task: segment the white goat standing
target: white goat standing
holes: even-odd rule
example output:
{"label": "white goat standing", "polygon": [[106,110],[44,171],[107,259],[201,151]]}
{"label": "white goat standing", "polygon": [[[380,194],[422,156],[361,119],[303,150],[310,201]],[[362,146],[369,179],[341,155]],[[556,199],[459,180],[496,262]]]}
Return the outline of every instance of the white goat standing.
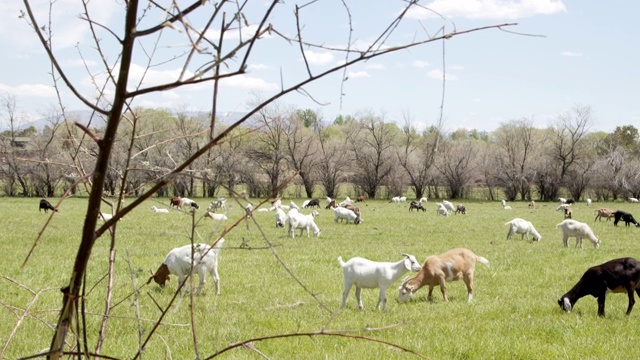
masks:
{"label": "white goat standing", "polygon": [[504,224],[510,226],[509,230],[507,234],[507,240],[512,239],[515,234],[522,234],[523,239],[526,234],[527,242],[529,239],[529,234],[533,234],[533,240],[537,241],[541,241],[541,235],[537,232],[532,223],[523,219],[519,218],[514,218],[514,219]]}
{"label": "white goat standing", "polygon": [[449,216],[450,214],[446,208],[442,203],[436,203],[437,209],[437,215]]}
{"label": "white goat standing", "polygon": [[568,237],[575,237],[576,239],[575,247],[580,247],[581,249],[583,244],[582,239],[585,237],[589,239],[593,244],[596,249],[600,247],[600,242],[599,238],[595,235],[590,227],[586,223],[582,223],[575,220],[567,219],[562,222],[556,225],[556,228],[561,228],[563,235],[563,243],[564,247],[568,247]]}
{"label": "white goat standing", "polygon": [[456,208],[453,203],[450,202],[444,199],[442,203],[449,212],[455,212],[456,210]]}
{"label": "white goat standing", "polygon": [[[170,280],[170,274],[178,275],[178,286],[183,283],[193,266],[193,273],[198,274],[199,280],[199,284],[195,294],[200,294],[203,287],[206,281],[205,277],[207,272],[210,273],[214,281],[216,289],[216,295],[220,295],[220,289],[218,269],[218,258],[220,250],[225,239],[221,237],[213,248],[206,244],[191,244],[172,249],[156,272],[148,279],[147,285],[152,279],[163,288],[166,282]],[[188,291],[185,283],[184,292]]]}
{"label": "white goat standing", "polygon": [[422,197],[421,199],[420,197],[419,203],[428,202],[428,198],[426,197]]}
{"label": "white goat standing", "polygon": [[288,218],[284,211],[280,208],[279,207],[276,211],[275,215],[276,227],[284,227],[284,225],[287,221]]}
{"label": "white goat standing", "polygon": [[404,274],[408,271],[412,271],[416,272],[420,270],[421,266],[413,255],[403,254],[403,259],[395,263],[389,262],[377,262],[360,257],[354,257],[345,262],[338,256],[338,261],[343,270],[344,284],[344,289],[342,295],[342,307],[344,307],[349,293],[352,286],[356,286],[355,295],[359,309],[363,309],[363,304],[361,298],[361,290],[364,288],[379,288],[379,295],[376,310],[382,302],[383,306],[384,311],[387,303],[386,290]]}
{"label": "white goat standing", "polygon": [[334,222],[338,224],[338,220],[343,219],[345,219],[347,224],[349,224],[352,220],[356,225],[362,222],[362,219],[353,211],[349,209],[342,207],[336,207],[331,209],[334,211]]}
{"label": "white goat standing", "polygon": [[287,214],[289,226],[289,231],[292,238],[295,238],[295,229],[300,229],[300,236],[302,236],[303,230],[306,229],[308,239],[310,236],[310,228],[317,237],[319,237],[321,232],[314,220],[314,217],[318,216],[319,212],[315,210],[310,214],[306,215],[302,214],[296,209],[291,209]]}

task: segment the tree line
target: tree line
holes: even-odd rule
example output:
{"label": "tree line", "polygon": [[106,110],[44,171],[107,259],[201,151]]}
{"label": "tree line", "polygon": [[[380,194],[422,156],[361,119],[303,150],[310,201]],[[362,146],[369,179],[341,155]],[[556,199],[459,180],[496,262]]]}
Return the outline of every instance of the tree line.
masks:
{"label": "tree line", "polygon": [[[589,131],[593,121],[590,107],[577,106],[545,128],[535,128],[527,118],[505,122],[492,132],[463,129],[446,132],[441,122],[420,130],[406,118],[403,124],[370,112],[338,117],[332,121],[324,121],[319,113],[310,109],[298,109],[275,103],[260,111],[218,146],[196,160],[158,192],[159,196],[213,197],[240,186],[252,197],[268,197],[292,177],[300,197],[342,196],[345,188],[351,194],[363,194],[372,199],[407,194],[449,199],[470,198],[552,201],[561,195],[579,200],[588,197],[603,200],[640,196],[640,146],[637,128],[631,125],[618,127],[611,133]],[[0,144],[3,158],[0,179],[4,195],[48,197],[77,192],[78,164],[88,169],[93,168],[98,149],[97,142],[86,141],[87,133],[74,124],[78,119],[60,114],[49,114],[47,126],[39,130],[32,127],[20,130],[17,125],[15,99],[5,95],[3,103],[4,116],[11,126],[1,134]],[[212,133],[226,129],[221,123],[213,130],[206,124],[211,115],[140,108],[124,114],[123,126],[119,128],[103,191],[114,194],[122,189],[129,196],[135,196],[173,170],[206,143]],[[96,116],[87,125],[98,138],[102,135],[104,122]]]}

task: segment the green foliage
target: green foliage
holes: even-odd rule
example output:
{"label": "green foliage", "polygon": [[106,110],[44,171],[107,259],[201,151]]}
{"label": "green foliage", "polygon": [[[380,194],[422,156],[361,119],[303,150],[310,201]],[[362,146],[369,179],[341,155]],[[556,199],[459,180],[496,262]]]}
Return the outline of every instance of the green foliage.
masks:
{"label": "green foliage", "polygon": [[[630,359],[640,355],[635,339],[640,308],[626,318],[627,297],[621,293],[607,296],[606,318],[598,318],[596,299],[589,297],[579,300],[572,313],[562,313],[555,301],[573,286],[588,267],[622,256],[640,257],[636,244],[639,229],[613,226],[611,222],[593,222],[594,208],[607,206],[638,214],[637,205],[625,203],[574,204],[574,218],[590,224],[603,243],[597,251],[586,241],[583,249],[563,248],[560,233],[554,226],[563,220],[554,203],[540,203],[534,211],[523,202],[512,202],[513,211],[504,211],[498,202],[466,202],[468,215],[435,216],[435,201],[429,200],[426,212],[408,211],[408,204],[392,204],[384,200],[359,203],[365,222],[359,226],[334,223],[331,210],[321,209],[316,221],[322,231],[321,238],[287,237],[284,229],[274,227],[274,212],[254,212],[254,219],[275,246],[273,250],[308,289],[331,311],[324,310],[289,274],[268,249],[257,224],[245,220],[227,236],[220,259],[221,295],[216,298],[212,279],[208,276],[203,295],[194,297],[193,311],[200,358],[207,357],[231,344],[251,338],[288,333],[337,330],[390,342],[425,355],[430,359],[495,358],[555,359],[560,358],[602,359],[621,352]],[[65,201],[50,223],[24,268],[20,267],[48,216],[37,212],[37,199],[5,198],[0,215],[7,220],[0,242],[5,255],[0,267],[2,290],[0,297],[0,343],[3,347],[27,307],[28,311],[2,358],[14,358],[34,354],[48,347],[61,302],[60,288],[68,283],[86,210],[86,199],[74,198]],[[191,216],[173,210],[168,214],[155,214],[148,209],[152,205],[168,208],[168,198],[148,201],[117,223],[115,276],[112,310],[102,354],[129,359],[137,352],[136,305],[139,309],[144,339],[161,313],[151,298],[166,307],[177,285],[174,277],[164,289],[146,283],[150,271],[155,271],[171,248],[189,243]],[[462,245],[491,260],[490,268],[477,264],[473,303],[467,304],[464,282],[447,283],[450,302],[444,303],[437,288],[431,301],[426,300],[427,289],[421,289],[408,304],[396,304],[398,282],[388,290],[387,311],[375,311],[378,290],[363,290],[364,311],[357,309],[352,289],[346,308],[341,310],[342,274],[336,258],[361,256],[380,261],[398,261],[403,253],[410,253],[421,259]],[[272,359],[297,358],[407,359],[416,357],[390,346],[348,338],[307,336],[252,343],[254,347]],[[187,296],[173,306],[145,349],[145,358],[194,358],[193,334],[190,327],[190,300]],[[87,273],[87,291],[84,301],[89,349],[93,350],[104,309],[108,268],[109,238],[97,239]],[[505,240],[507,229],[503,224],[516,216],[532,221],[542,236],[542,241]],[[220,357],[227,359],[255,359],[261,357],[248,348],[236,348]],[[214,228],[212,219],[202,219],[196,230],[206,242]],[[244,217],[241,205],[232,201],[227,226]],[[140,286],[138,301],[130,295],[134,286]],[[68,340],[73,344],[77,340],[72,334]],[[39,293],[37,299],[27,288]],[[293,199],[299,206],[303,199]]]}

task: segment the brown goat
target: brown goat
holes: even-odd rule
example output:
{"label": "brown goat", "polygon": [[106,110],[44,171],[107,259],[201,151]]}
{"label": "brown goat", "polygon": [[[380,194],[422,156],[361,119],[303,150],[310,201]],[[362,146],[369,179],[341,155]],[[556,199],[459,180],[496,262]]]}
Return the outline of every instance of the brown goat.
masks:
{"label": "brown goat", "polygon": [[607,208],[596,209],[596,216],[594,220],[595,221],[602,218],[606,218],[607,220],[608,221],[615,216],[615,210],[614,210]]}
{"label": "brown goat", "polygon": [[357,195],[356,202],[365,202],[365,196],[363,195],[359,195],[358,197]]}
{"label": "brown goat", "polygon": [[533,200],[531,200],[528,205],[529,208],[531,208],[535,209],[536,205],[535,201]]}
{"label": "brown goat", "polygon": [[361,217],[361,215],[359,207],[357,207],[351,204],[346,204],[344,207],[352,211],[359,217]]}
{"label": "brown goat", "polygon": [[567,219],[571,219],[572,217],[572,210],[571,206],[564,208],[564,218]]}
{"label": "brown goat", "polygon": [[398,302],[406,302],[421,288],[425,286],[429,286],[428,299],[431,300],[433,288],[439,284],[443,297],[444,301],[448,301],[445,282],[459,280],[461,277],[467,286],[468,296],[468,302],[471,302],[473,294],[473,279],[476,261],[479,261],[488,267],[490,262],[484,257],[478,256],[468,249],[464,248],[455,248],[437,256],[435,255],[427,257],[420,271],[413,277],[404,281],[399,288]]}
{"label": "brown goat", "polygon": [[170,207],[174,207],[174,206],[179,209],[183,208],[182,207],[182,201],[180,197],[176,196],[175,196],[170,199]]}
{"label": "brown goat", "polygon": [[337,206],[336,203],[335,199],[332,199],[329,204],[325,207],[325,209],[329,209],[333,208]]}

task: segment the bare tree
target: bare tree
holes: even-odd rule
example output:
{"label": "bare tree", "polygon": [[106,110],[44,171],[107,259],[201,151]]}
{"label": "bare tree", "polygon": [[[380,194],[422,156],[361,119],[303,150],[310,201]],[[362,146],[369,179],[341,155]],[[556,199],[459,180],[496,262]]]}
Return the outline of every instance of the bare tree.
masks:
{"label": "bare tree", "polygon": [[530,185],[534,173],[530,167],[530,159],[534,146],[533,134],[534,130],[532,120],[522,119],[523,120],[511,121],[502,125],[494,131],[495,142],[500,150],[495,165],[497,180],[504,190],[507,200],[515,200],[517,195],[523,200],[531,198]]}
{"label": "bare tree", "polygon": [[441,133],[442,123],[439,124],[420,135],[407,119],[402,130],[402,135],[401,146],[398,147],[397,156],[400,164],[407,174],[410,184],[414,191],[416,198],[422,198],[429,184],[432,180],[430,174],[433,165],[435,161],[436,156],[442,136]]}
{"label": "bare tree", "polygon": [[318,121],[316,116],[313,115],[308,111],[303,112],[299,111],[289,115],[285,130],[287,135],[286,148],[286,155],[290,168],[298,172],[301,179],[307,197],[312,199],[314,191],[314,170],[317,161],[316,154],[317,150],[316,137],[313,136],[313,131],[308,127],[313,125]]}
{"label": "bare tree", "polygon": [[346,149],[346,145],[348,141],[346,136],[340,139],[335,136],[331,136],[332,131],[319,123],[315,130],[319,146],[316,175],[317,179],[323,186],[327,196],[333,198],[337,197],[338,186],[342,181],[346,179],[346,172],[350,163]]}
{"label": "bare tree", "polygon": [[476,158],[478,150],[477,144],[472,140],[459,140],[457,141],[447,141],[442,143],[441,152],[435,163],[435,166],[442,176],[444,180],[444,184],[447,188],[447,198],[454,199],[464,197],[475,176],[476,164]]}
{"label": "bare tree", "polygon": [[[190,179],[193,163],[229,136],[231,132],[277,99],[296,91],[309,94],[304,87],[330,74],[337,73],[356,63],[430,42],[447,39],[481,29],[459,30],[452,33],[439,33],[414,42],[391,46],[386,42],[395,31],[409,9],[417,4],[413,1],[407,2],[405,7],[390,24],[384,24],[381,33],[374,36],[374,41],[367,49],[351,49],[350,44],[341,49],[330,49],[320,44],[305,41],[304,27],[299,24],[307,16],[315,16],[314,8],[320,6],[320,2],[310,2],[291,11],[280,1],[270,1],[266,6],[261,2],[205,2],[198,0],[185,5],[174,1],[165,2],[132,0],[121,2],[123,24],[119,29],[111,29],[95,20],[92,13],[100,10],[101,3],[81,2],[81,18],[94,39],[92,45],[82,48],[92,52],[93,60],[102,65],[101,71],[88,73],[96,87],[97,98],[87,98],[56,56],[50,30],[55,24],[43,23],[34,15],[30,1],[24,0],[25,10],[24,17],[35,32],[51,62],[57,89],[67,88],[86,107],[106,118],[105,131],[98,136],[87,126],[78,123],[87,136],[82,140],[94,142],[98,149],[95,161],[89,172],[83,164],[74,163],[81,179],[85,179],[89,195],[80,242],[68,285],[62,289],[62,306],[48,354],[51,359],[59,359],[65,352],[66,337],[73,329],[83,343],[76,350],[78,356],[91,356],[88,341],[92,341],[86,327],[93,328],[80,305],[84,294],[87,270],[95,241],[108,231],[112,239],[110,244],[108,285],[104,311],[94,353],[100,354],[110,316],[116,245],[117,221],[164,187],[172,183],[185,174]],[[120,201],[115,204],[114,217],[99,227],[97,221],[112,154],[124,113],[131,110],[133,101],[153,93],[203,83],[211,83],[212,108],[207,141],[188,147],[192,152],[178,159],[170,171],[160,174],[156,183],[124,207]],[[216,134],[216,113],[219,81],[244,74],[258,42],[262,41],[268,34],[296,45],[303,60],[304,76],[281,84],[280,88],[264,100],[252,106],[245,116]],[[145,70],[162,63],[182,61],[179,73],[173,80],[157,84],[147,82],[148,72],[144,71],[139,82],[134,82],[131,77],[133,64],[140,61],[139,54],[144,55]],[[305,47],[328,49],[345,55],[345,62],[316,72],[305,58]],[[162,42],[178,28],[182,30],[181,36],[192,45],[184,54],[163,58],[155,51],[172,47]],[[293,15],[297,31],[293,37],[284,36],[278,25],[269,23],[280,6]],[[132,358],[139,358],[174,300],[162,312],[154,327],[140,338],[140,344]],[[131,168],[133,145],[129,146],[123,167],[122,183],[126,184],[126,179]],[[248,36],[243,32],[256,13],[258,17]],[[213,40],[205,35],[217,25],[219,37]],[[271,173],[273,185],[278,184],[279,172]],[[194,333],[194,347],[195,357],[201,358]],[[383,179],[388,168],[380,168],[377,178]],[[114,52],[104,47],[107,43],[118,44]],[[232,31],[242,35],[235,39],[227,34]],[[51,2],[50,12],[56,11],[57,2]],[[123,184],[118,197],[123,197]],[[278,118],[269,118],[270,125]],[[495,28],[509,24],[484,27]],[[228,66],[228,72],[220,71]],[[236,15],[227,17],[228,12]]]}

